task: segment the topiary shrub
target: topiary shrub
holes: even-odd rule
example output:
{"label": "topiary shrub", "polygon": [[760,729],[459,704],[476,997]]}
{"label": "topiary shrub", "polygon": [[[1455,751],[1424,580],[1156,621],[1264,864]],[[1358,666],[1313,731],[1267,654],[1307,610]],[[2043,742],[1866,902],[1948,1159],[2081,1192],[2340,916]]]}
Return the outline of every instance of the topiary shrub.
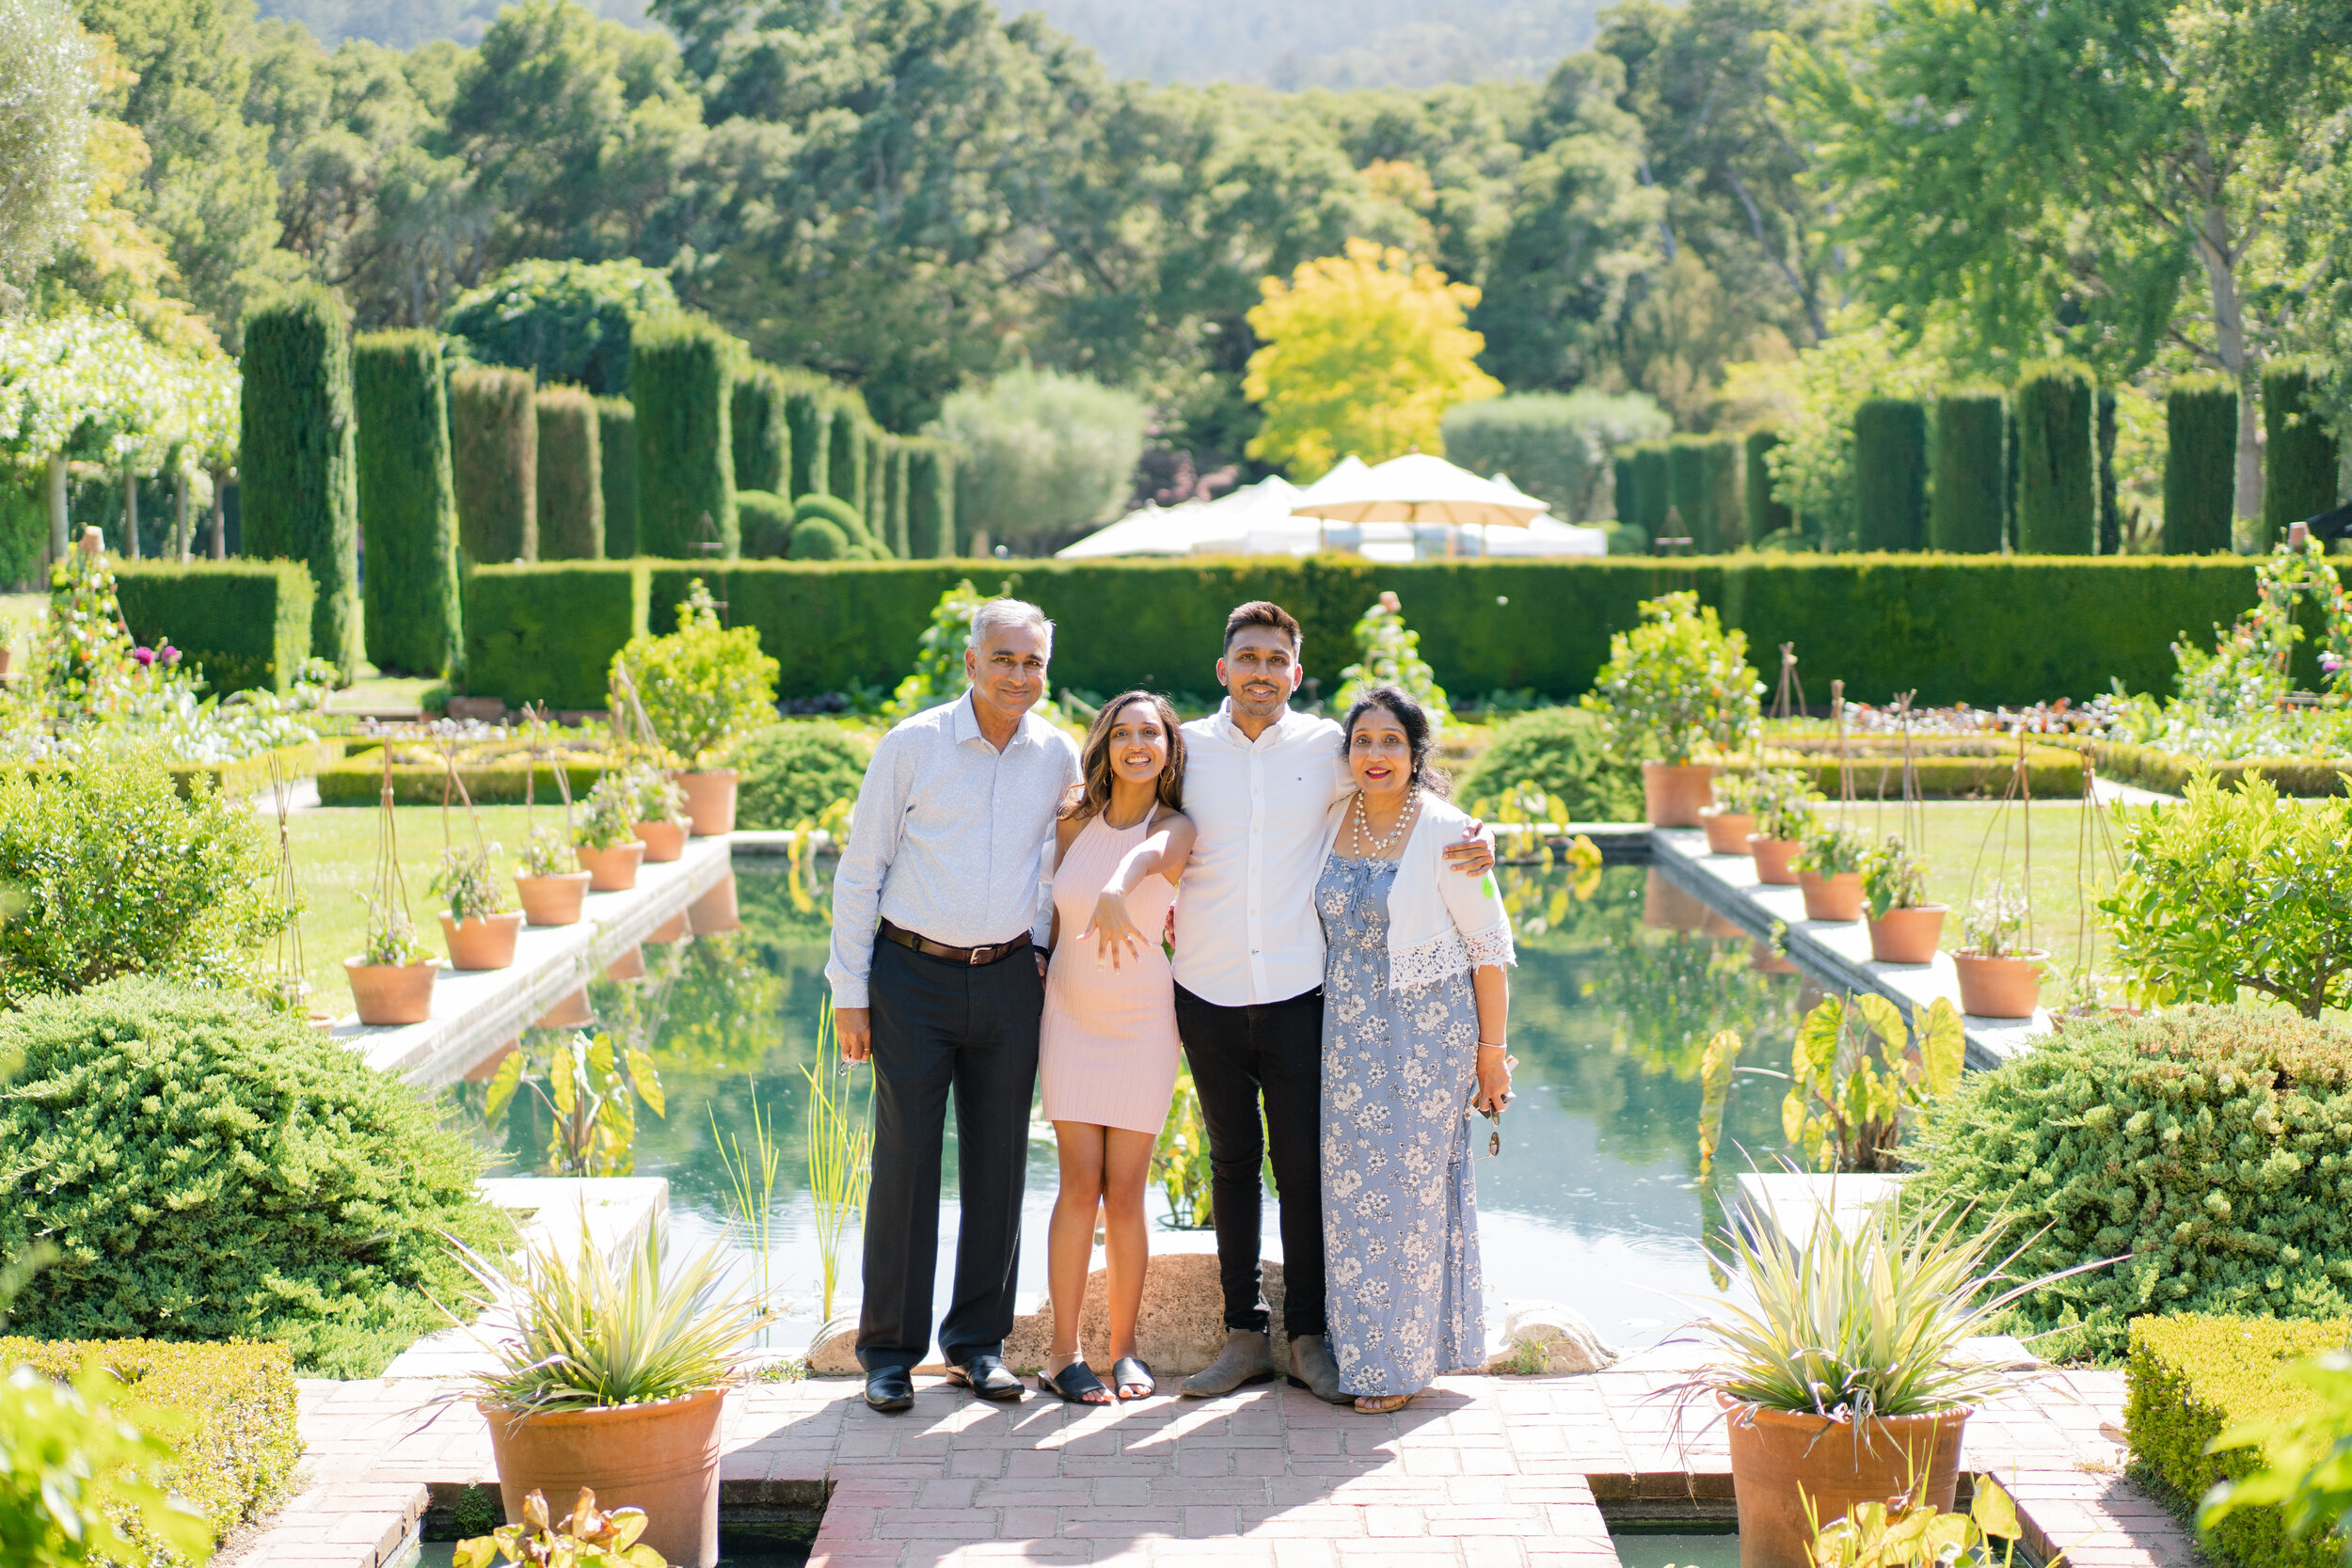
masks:
{"label": "topiary shrub", "polygon": [[636,473],[637,446],[634,405],[624,398],[598,398],[596,404],[598,427],[599,471],[604,511],[604,556],[609,559],[628,559],[638,554],[636,518],[637,493]]}
{"label": "topiary shrub", "polygon": [[1853,473],[1856,539],[1864,550],[1917,551],[1926,546],[1927,420],[1925,405],[1912,399],[1878,397],[1862,401],[1852,417]]}
{"label": "topiary shrub", "polygon": [[845,397],[838,400],[829,429],[830,445],[826,493],[847,504],[863,518],[866,507],[867,467],[866,425]]}
{"label": "topiary shrub", "polygon": [[463,339],[473,358],[484,363],[532,370],[540,381],[578,383],[598,396],[627,394],[634,324],[647,316],[676,309],[678,303],[665,275],[626,259],[602,262],[535,260],[512,264],[485,285],[459,295],[442,321],[446,330]]}
{"label": "topiary shrub", "polygon": [[1497,727],[1493,742],[1456,783],[1456,798],[1474,808],[1525,786],[1563,801],[1575,821],[1639,821],[1643,815],[1643,795],[1638,765],[1612,760],[1607,753],[1607,727],[1600,716],[1571,707],[1542,708],[1511,719]]}
{"label": "topiary shrub", "polygon": [[47,993],[78,990],[125,974],[152,974],[201,985],[234,987],[250,982],[257,947],[285,926],[288,915],[273,895],[277,858],[255,812],[192,778],[183,798],[161,752],[145,749],[93,756],[78,767],[51,770],[15,769],[0,776],[0,881],[24,902],[0,927],[0,997],[12,1006]]}
{"label": "topiary shrub", "polygon": [[832,496],[816,495],[800,497],[793,505],[794,530],[809,520],[821,519],[830,522],[842,533],[846,543],[853,548],[874,545],[862,515],[847,501]]}
{"label": "topiary shrub", "polygon": [[2149,1313],[2212,1312],[2307,1320],[2352,1314],[2352,1032],[2277,1008],[2191,1006],[2145,1017],[2070,1021],[2056,1043],[1968,1076],[1931,1115],[1909,1154],[1919,1165],[1905,1200],[1970,1209],[1970,1224],[2000,1227],[2024,1251],[2008,1271],[2021,1280],[2114,1257],[2122,1261],[2049,1283],[2022,1297],[2013,1313],[2020,1329],[2051,1336],[2036,1344],[2045,1358],[2122,1354],[2129,1319]]}
{"label": "topiary shrub", "polygon": [[2240,393],[2233,379],[2211,372],[2174,377],[2166,393],[2166,451],[2163,479],[2162,549],[2169,555],[2230,553],[2234,502],[2234,470]]}
{"label": "topiary shrub", "polygon": [[535,381],[530,371],[475,368],[459,371],[451,380],[449,395],[461,546],[471,563],[506,563],[537,559],[537,507],[538,428]]}
{"label": "topiary shrub", "polygon": [[956,518],[957,454],[951,444],[930,438],[906,440],[908,468],[907,492],[908,554],[911,559],[949,559],[959,553]]}
{"label": "topiary shrub", "polygon": [[461,648],[457,523],[440,339],[431,332],[410,330],[364,335],[354,344],[353,370],[358,517],[369,566],[364,582],[366,652],[370,660],[386,672],[439,676],[455,662]]}
{"label": "topiary shrub", "polygon": [[596,560],[604,557],[606,531],[601,469],[600,420],[593,398],[579,388],[558,387],[540,391],[536,400],[537,437],[535,508],[538,560]]}
{"label": "topiary shrub", "polygon": [[827,517],[813,516],[792,525],[788,552],[789,559],[803,561],[836,561],[851,559],[852,544],[838,524]]}
{"label": "topiary shrub", "polygon": [[1770,429],[1756,429],[1744,436],[1741,456],[1743,467],[1742,495],[1746,542],[1753,546],[1796,526],[1792,509],[1775,496],[1768,458],[1771,451],[1782,443],[1779,433]]}
{"label": "topiary shrub", "polygon": [[738,494],[754,491],[783,495],[790,483],[793,460],[791,433],[787,416],[787,388],[784,377],[774,367],[755,363],[736,378],[730,396],[730,436]]}
{"label": "topiary shrub", "polygon": [[368,1377],[442,1317],[425,1292],[450,1299],[460,1279],[443,1234],[497,1249],[512,1228],[473,1194],[485,1158],[460,1136],[439,1127],[432,1102],[297,1017],[273,1013],[244,997],[131,977],[76,996],[40,999],[0,1019],[0,1054],[19,1061],[19,1077],[0,1104],[0,1254],[21,1258],[38,1237],[59,1253],[17,1299],[12,1326],[43,1338],[269,1338],[286,1341],[297,1366],[334,1377]]}
{"label": "topiary shrub", "polygon": [[1940,393],[1934,406],[1933,481],[1927,536],[1931,548],[1956,553],[1998,554],[2002,546],[2005,505],[2002,490],[2004,476],[2005,401],[1999,389],[1957,388]]}
{"label": "topiary shrub", "polygon": [[2339,470],[2336,440],[2325,426],[2322,401],[2328,374],[2323,367],[2305,357],[2287,356],[2269,361],[2262,368],[2261,389],[2265,430],[2263,517],[2268,544],[2285,542],[2290,525],[2332,509],[2336,503]]}
{"label": "topiary shrub", "polygon": [[855,800],[870,753],[870,745],[835,724],[818,720],[781,722],[754,734],[738,748],[733,764],[739,771],[739,822],[749,829],[788,830],[818,817],[837,800]]}
{"label": "topiary shrub", "polygon": [[1639,528],[1646,538],[1654,540],[1665,534],[1665,515],[1673,502],[1667,440],[1658,439],[1633,443],[1629,449],[1635,479],[1634,495],[1636,509],[1629,517],[1621,507],[1618,518]]}
{"label": "topiary shrub", "polygon": [[785,403],[791,463],[790,498],[830,493],[829,486],[834,409],[830,386],[804,383],[788,388]]}
{"label": "topiary shrub", "polygon": [[2017,480],[2015,549],[2025,555],[2089,555],[2094,553],[2096,531],[2096,485],[2093,421],[2094,382],[2088,368],[2073,362],[2055,362],[2029,368],[2015,387]]}
{"label": "topiary shrub", "polygon": [[708,318],[682,313],[642,322],[634,337],[630,394],[637,412],[638,464],[637,551],[667,559],[694,559],[709,553],[697,547],[715,532],[722,557],[732,558],[740,552],[733,472],[730,390],[738,350],[735,341]]}
{"label": "topiary shrub", "polygon": [[342,307],[328,290],[310,283],[252,309],[244,325],[238,495],[242,554],[298,561],[309,565],[314,591],[310,652],[336,664],[345,679],[355,677],[362,651],[358,588],[356,438],[349,341]]}
{"label": "topiary shrub", "polygon": [[744,557],[759,559],[779,559],[788,554],[793,530],[793,507],[781,497],[762,490],[739,490],[736,496]]}

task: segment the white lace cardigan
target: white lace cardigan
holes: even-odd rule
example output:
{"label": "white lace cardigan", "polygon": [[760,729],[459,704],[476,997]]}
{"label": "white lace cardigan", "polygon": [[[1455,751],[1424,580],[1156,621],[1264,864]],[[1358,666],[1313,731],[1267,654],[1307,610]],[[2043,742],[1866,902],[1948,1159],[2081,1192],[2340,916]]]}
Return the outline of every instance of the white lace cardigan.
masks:
{"label": "white lace cardigan", "polygon": [[[1517,965],[1509,917],[1492,870],[1474,879],[1448,867],[1442,850],[1460,838],[1471,816],[1443,800],[1424,794],[1418,819],[1406,842],[1389,895],[1390,985],[1391,992],[1409,992],[1484,965]],[[1329,858],[1354,802],[1352,793],[1332,807],[1327,818],[1319,865]]]}

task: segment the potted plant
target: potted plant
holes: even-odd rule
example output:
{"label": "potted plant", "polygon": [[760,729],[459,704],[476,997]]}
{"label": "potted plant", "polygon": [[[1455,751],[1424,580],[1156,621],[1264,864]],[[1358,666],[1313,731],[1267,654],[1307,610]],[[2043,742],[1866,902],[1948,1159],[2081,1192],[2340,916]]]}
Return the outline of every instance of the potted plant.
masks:
{"label": "potted plant", "polygon": [[1820,798],[1801,775],[1789,770],[1774,770],[1758,779],[1754,810],[1756,828],[1746,842],[1754,861],[1759,883],[1770,885],[1797,885],[1798,879],[1792,863],[1813,821],[1815,804]]}
{"label": "potted plant", "polygon": [[1866,857],[1862,869],[1862,890],[1867,908],[1867,926],[1873,960],[1885,963],[1926,964],[1933,961],[1947,907],[1927,901],[1927,863],[1924,857],[1909,849],[1900,835],[1891,834]]}
{"label": "potted plant", "polygon": [[1791,863],[1797,872],[1807,920],[1851,923],[1861,917],[1863,905],[1862,866],[1869,851],[1867,840],[1858,830],[1817,821],[1806,831],[1799,852]]}
{"label": "potted plant", "polygon": [[1702,750],[1720,757],[1756,738],[1762,686],[1745,658],[1745,634],[1722,629],[1713,608],[1701,606],[1695,594],[1685,591],[1641,603],[1637,626],[1611,638],[1611,656],[1582,705],[1605,718],[1611,751],[1642,764],[1646,821],[1659,827],[1695,827],[1708,800],[1716,764],[1700,759]]}
{"label": "potted plant", "polygon": [[670,635],[635,637],[615,655],[612,684],[640,705],[660,746],[679,761],[678,778],[692,832],[698,837],[733,831],[738,774],[723,764],[732,746],[774,718],[778,662],[762,652],[755,627],[723,628],[715,602],[699,578],[677,608],[677,630]]}
{"label": "potted plant", "polygon": [[590,874],[590,890],[602,892],[624,891],[634,887],[646,847],[634,833],[635,806],[632,794],[622,776],[609,771],[593,786],[573,830],[578,863]]}
{"label": "potted plant", "polygon": [[368,911],[362,953],[344,961],[358,1020],[364,1026],[406,1025],[424,1022],[429,1016],[438,961],[419,943],[405,908],[397,901],[361,896]]}
{"label": "potted plant", "polygon": [[1965,945],[1952,955],[1957,972],[1963,1013],[1989,1019],[2028,1019],[2039,1006],[2041,977],[2047,951],[2022,947],[2028,927],[2028,910],[2025,897],[1997,879],[1969,907],[1962,922]]}
{"label": "potted plant", "polygon": [[571,1256],[550,1238],[526,1245],[512,1269],[503,1269],[461,1245],[455,1250],[474,1284],[466,1298],[478,1324],[501,1324],[498,1331],[472,1330],[492,1362],[447,1397],[473,1399],[488,1424],[505,1512],[510,1521],[531,1521],[530,1494],[570,1496],[584,1487],[646,1514],[643,1544],[686,1568],[709,1568],[718,1561],[717,1513],[722,1418],[725,1391],[741,1379],[755,1337],[773,1317],[765,1306],[728,1288],[724,1238],[683,1263],[666,1257],[666,1224],[657,1221],[639,1243],[611,1256],[585,1240]]}
{"label": "potted plant", "polygon": [[592,875],[580,867],[577,857],[562,832],[549,826],[532,829],[522,851],[516,873],[516,886],[526,921],[534,926],[564,926],[577,923],[581,917],[583,901]]}
{"label": "potted plant", "polygon": [[684,790],[670,775],[658,768],[640,766],[629,768],[624,777],[634,803],[633,833],[644,846],[644,861],[652,864],[680,860],[691,827]]}
{"label": "potted plant", "polygon": [[1712,781],[1712,803],[1699,814],[1710,854],[1743,856],[1749,854],[1748,838],[1755,829],[1756,803],[1765,784],[1758,775],[1751,772],[1719,772]]}
{"label": "potted plant", "polygon": [[503,879],[491,875],[490,857],[500,847],[493,844],[468,850],[454,847],[444,850],[441,867],[432,884],[432,891],[446,899],[448,906],[439,915],[452,967],[470,971],[503,969],[512,965],[524,911],[511,907],[514,894]]}

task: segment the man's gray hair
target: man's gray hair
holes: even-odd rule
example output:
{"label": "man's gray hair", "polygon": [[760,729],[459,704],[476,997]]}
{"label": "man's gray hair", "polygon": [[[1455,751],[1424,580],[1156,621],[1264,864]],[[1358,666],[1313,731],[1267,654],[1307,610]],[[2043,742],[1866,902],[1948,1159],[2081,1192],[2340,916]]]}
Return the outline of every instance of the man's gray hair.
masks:
{"label": "man's gray hair", "polygon": [[1008,629],[1018,626],[1035,627],[1044,639],[1046,655],[1050,660],[1055,625],[1035,604],[1010,598],[995,598],[986,602],[975,612],[969,627],[967,645],[976,650],[981,648],[990,634],[1001,628]]}

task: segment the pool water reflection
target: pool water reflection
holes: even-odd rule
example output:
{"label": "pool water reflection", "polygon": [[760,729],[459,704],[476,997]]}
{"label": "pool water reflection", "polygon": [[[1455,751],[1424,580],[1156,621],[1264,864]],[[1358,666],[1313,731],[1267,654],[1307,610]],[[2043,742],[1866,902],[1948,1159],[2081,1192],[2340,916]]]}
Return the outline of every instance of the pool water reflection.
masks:
{"label": "pool water reflection", "polygon": [[[1785,1069],[1800,997],[1795,976],[1763,973],[1750,942],[1641,866],[1609,868],[1580,891],[1568,873],[1511,869],[1505,880],[1521,931],[1511,1021],[1519,1098],[1502,1120],[1500,1158],[1473,1140],[1490,1323],[1499,1329],[1504,1301],[1543,1298],[1574,1306],[1616,1343],[1646,1343],[1690,1314],[1677,1297],[1711,1291],[1699,1237],[1718,1225],[1733,1172],[1781,1155],[1780,1080],[1746,1069]],[[621,1044],[641,1043],[660,1069],[667,1116],[639,1109],[634,1171],[668,1177],[678,1238],[694,1244],[721,1233],[730,1211],[719,1137],[751,1143],[754,1101],[765,1108],[785,1147],[771,1227],[771,1277],[787,1311],[776,1342],[803,1344],[820,1323],[819,1270],[806,1165],[804,1067],[814,1060],[826,934],[820,909],[783,870],[739,862],[739,931],[646,948],[646,978],[590,986],[598,1021]],[[496,1149],[514,1175],[542,1171],[551,1128],[544,1107],[523,1095],[487,1125],[476,1082],[449,1091],[453,1113]],[[1711,1181],[1698,1180],[1699,1064],[1706,1041],[1719,1029],[1737,1029],[1747,1043],[1725,1112],[1721,1156]],[[1021,1277],[1023,1291],[1042,1293],[1044,1219],[1056,1184],[1050,1128],[1032,1143]],[[941,1300],[946,1299],[956,1214],[952,1130],[944,1178]],[[853,1225],[844,1243],[835,1313],[855,1310],[859,1241]],[[1212,1250],[1207,1233],[1156,1230],[1154,1247]],[[1267,1213],[1267,1255],[1279,1256],[1273,1212]]]}

